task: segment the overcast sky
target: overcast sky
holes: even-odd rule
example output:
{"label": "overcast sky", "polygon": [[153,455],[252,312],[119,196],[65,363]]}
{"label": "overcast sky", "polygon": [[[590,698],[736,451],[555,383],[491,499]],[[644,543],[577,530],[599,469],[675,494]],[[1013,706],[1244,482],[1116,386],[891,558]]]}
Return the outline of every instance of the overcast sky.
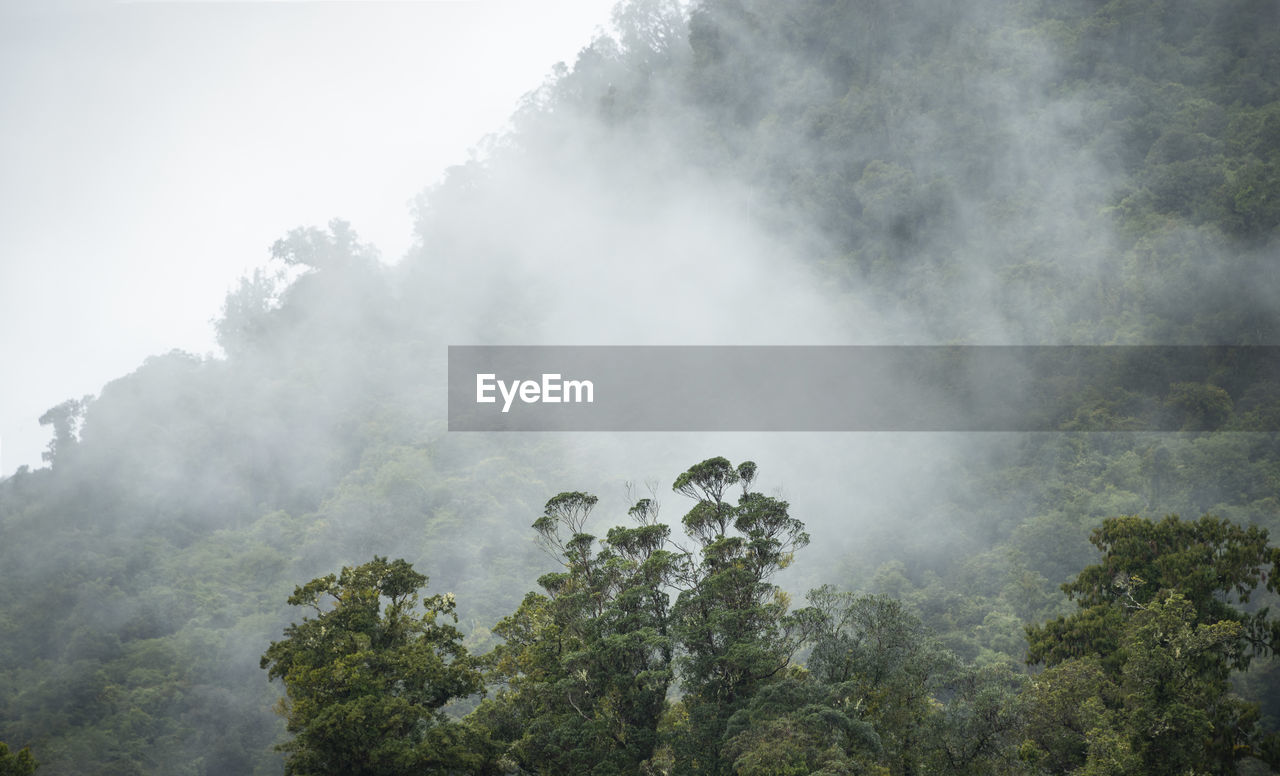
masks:
{"label": "overcast sky", "polygon": [[104,384],[137,368],[145,357],[178,348],[200,354],[216,351],[211,322],[237,278],[266,261],[270,244],[291,228],[344,218],[390,262],[402,256],[412,239],[408,200],[469,154],[484,136],[501,128],[523,95],[540,84],[556,61],[572,63],[578,51],[607,26],[613,0],[484,0],[384,2],[89,2],[0,0],[0,477],[25,464],[36,468],[51,434],[36,418],[63,399],[98,393]]}

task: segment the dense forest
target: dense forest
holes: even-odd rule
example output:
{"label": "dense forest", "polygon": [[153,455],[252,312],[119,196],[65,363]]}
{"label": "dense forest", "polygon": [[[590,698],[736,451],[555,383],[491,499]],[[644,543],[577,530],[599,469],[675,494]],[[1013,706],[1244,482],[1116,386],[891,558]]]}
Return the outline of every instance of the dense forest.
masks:
{"label": "dense forest", "polygon": [[[215,324],[223,355],[159,354],[89,397],[50,397],[48,465],[0,480],[0,758],[0,774],[789,774],[1256,774],[1280,771],[1280,438],[1280,386],[1221,367],[1202,382],[1152,386],[1148,394],[1101,390],[1056,432],[1028,434],[463,434],[446,430],[446,346],[461,344],[881,344],[1280,345],[1280,6],[1272,0],[700,0],[627,0],[614,11],[614,27],[529,93],[502,135],[415,200],[415,247],[391,266],[344,221],[281,228],[270,271],[242,278]],[[1088,432],[1100,417],[1113,429],[1155,404],[1181,419],[1180,432]]]}

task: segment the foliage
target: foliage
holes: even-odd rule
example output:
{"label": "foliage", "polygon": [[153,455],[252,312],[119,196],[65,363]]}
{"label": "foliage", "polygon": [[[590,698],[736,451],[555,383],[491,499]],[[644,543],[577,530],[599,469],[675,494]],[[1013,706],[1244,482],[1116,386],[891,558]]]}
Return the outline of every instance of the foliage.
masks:
{"label": "foliage", "polygon": [[4,742],[0,742],[0,776],[29,776],[36,771],[38,764],[32,755],[29,748],[25,747],[14,754]]}
{"label": "foliage", "polygon": [[723,756],[732,762],[733,773],[742,774],[848,774],[863,772],[881,753],[880,741],[873,726],[859,719],[856,699],[836,687],[829,688],[801,671],[762,687],[744,707],[737,711],[728,721]]}
{"label": "foliage", "polygon": [[1102,563],[1087,568],[1062,588],[1084,611],[1042,626],[1028,627],[1031,661],[1053,664],[1070,657],[1093,655],[1112,661],[1104,664],[1116,670],[1115,659],[1122,655],[1121,630],[1131,614],[1152,603],[1162,591],[1179,591],[1189,606],[1193,624],[1233,622],[1239,625],[1229,650],[1224,647],[1223,659],[1235,669],[1246,670],[1253,655],[1272,653],[1280,642],[1280,624],[1265,609],[1248,614],[1223,600],[1231,595],[1244,605],[1259,585],[1274,593],[1280,583],[1280,550],[1267,545],[1268,532],[1255,526],[1245,528],[1209,515],[1191,523],[1169,515],[1159,523],[1128,516],[1106,520],[1092,535],[1093,544],[1104,552]]}
{"label": "foliage", "polygon": [[456,620],[455,603],[451,594],[438,594],[419,600],[417,592],[428,581],[405,561],[376,558],[368,563],[314,580],[296,589],[288,603],[312,608],[316,615],[286,628],[284,640],[271,643],[260,663],[272,679],[281,679],[287,694],[278,707],[294,737],[284,745],[288,775],[448,773],[480,765],[481,757],[464,728],[446,718],[441,709],[453,699],[470,695],[480,690],[480,677],[461,644],[462,634],[446,620]]}
{"label": "foliage", "polygon": [[489,681],[502,687],[494,701],[486,701],[473,717],[494,729],[494,736],[508,744],[508,758],[529,773],[633,773],[654,756],[658,741],[657,729],[673,674],[674,642],[670,635],[668,587],[675,581],[684,559],[667,549],[669,528],[656,522],[651,500],[641,500],[629,511],[637,526],[612,528],[597,550],[595,537],[583,531],[597,497],[578,492],[566,492],[548,501],[543,515],[533,524],[545,549],[564,569],[539,578],[545,594],[530,593],[517,611],[493,628],[504,640],[489,657]]}
{"label": "foliage", "polygon": [[825,586],[809,593],[809,601],[819,615],[808,665],[815,679],[839,692],[853,706],[855,719],[869,721],[878,736],[878,746],[892,773],[910,773],[921,768],[922,743],[936,697],[947,679],[958,667],[956,658],[941,647],[925,626],[898,601],[884,596],[857,596]]}
{"label": "foliage", "polygon": [[47,410],[39,419],[40,425],[49,425],[53,427],[54,437],[49,444],[48,450],[42,454],[42,459],[52,465],[62,463],[74,453],[74,449],[78,441],[78,430],[86,409],[92,400],[92,396],[85,396],[80,399],[69,399]]}
{"label": "foliage", "polygon": [[[697,543],[698,557],[672,611],[673,631],[683,652],[679,662],[688,724],[674,744],[677,767],[691,773],[725,774],[732,765],[721,749],[729,718],[760,688],[781,674],[800,645],[799,622],[787,616],[788,598],[769,580],[790,563],[794,552],[810,542],[802,522],[790,516],[787,502],[748,490],[756,475],[756,464],[747,461],[734,468],[727,459],[718,457],[697,464],[677,478],[672,489],[696,501],[682,520],[686,533]],[[727,489],[740,482],[743,488],[736,505],[725,499]]]}
{"label": "foliage", "polygon": [[1107,520],[1093,535],[1093,543],[1104,552],[1102,563],[1085,568],[1064,590],[1076,600],[1082,611],[1039,626],[1028,626],[1029,660],[1052,666],[1035,683],[1030,693],[1034,721],[1029,734],[1031,758],[1062,774],[1075,767],[1102,773],[1106,762],[1121,763],[1125,773],[1231,772],[1243,758],[1271,756],[1271,739],[1259,725],[1258,707],[1232,694],[1231,673],[1246,670],[1255,656],[1273,653],[1280,630],[1265,608],[1248,614],[1227,602],[1227,595],[1244,604],[1260,584],[1273,591],[1280,566],[1280,550],[1267,545],[1267,532],[1255,527],[1243,528],[1209,515],[1190,523],[1171,515],[1158,523],[1131,516]]}

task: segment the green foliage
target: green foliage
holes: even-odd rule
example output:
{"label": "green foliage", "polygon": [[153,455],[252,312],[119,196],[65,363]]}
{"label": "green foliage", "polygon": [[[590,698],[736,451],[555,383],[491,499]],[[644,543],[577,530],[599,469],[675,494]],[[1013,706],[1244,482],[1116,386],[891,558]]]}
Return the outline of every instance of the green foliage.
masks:
{"label": "green foliage", "polygon": [[[807,540],[800,522],[789,516],[787,503],[747,490],[757,470],[750,461],[735,468],[721,457],[694,466],[678,478],[673,489],[698,499],[683,524],[701,548],[701,561],[672,544],[669,527],[656,521],[657,505],[643,498],[629,511],[636,526],[611,528],[603,542],[584,530],[596,497],[580,492],[562,493],[550,500],[534,525],[542,545],[563,569],[539,578],[545,594],[529,594],[516,612],[493,629],[505,641],[488,657],[490,682],[499,686],[496,697],[483,703],[471,718],[508,744],[506,756],[517,767],[533,773],[631,773],[672,757],[674,767],[692,772],[722,772],[736,759],[756,757],[762,741],[739,736],[731,754],[721,752],[728,743],[727,721],[764,687],[779,679],[800,642],[802,618],[787,618],[786,598],[769,580]],[[667,694],[679,666],[683,692],[681,723],[673,728],[670,755],[659,736]],[[726,489],[739,482],[745,486],[736,506],[725,500]],[[667,589],[681,590],[675,606],[670,605]]]}
{"label": "green foliage", "polygon": [[928,718],[934,710],[934,699],[949,674],[958,668],[956,658],[941,647],[925,626],[898,601],[884,596],[857,596],[825,586],[809,593],[809,602],[820,616],[810,638],[813,644],[808,663],[814,677],[853,704],[855,718],[869,722],[876,733],[883,758],[893,773],[909,773],[921,768],[922,745]]}
{"label": "green foliage", "polygon": [[441,710],[449,701],[479,692],[481,678],[461,644],[462,634],[446,620],[456,620],[453,595],[439,594],[420,600],[417,592],[428,581],[405,561],[376,558],[368,563],[317,579],[297,588],[289,600],[290,605],[311,607],[317,616],[289,626],[282,641],[273,642],[260,661],[272,679],[281,679],[287,694],[278,707],[294,737],[282,747],[288,754],[285,773],[298,775],[353,774],[451,773],[480,766],[483,759],[467,729],[447,719]]}
{"label": "green foliage", "polygon": [[848,756],[896,775],[927,772],[957,774],[1018,772],[1018,754],[1025,714],[1020,691],[1023,677],[1002,660],[988,665],[968,664],[942,645],[937,637],[901,602],[885,596],[859,596],[825,587],[810,592],[812,651],[808,659],[812,677],[824,686],[828,705],[869,727],[876,745],[869,751],[847,750]]}
{"label": "green foliage", "polygon": [[9,747],[4,742],[0,742],[0,776],[31,776],[37,769],[38,763],[32,755],[29,748],[25,747],[15,753],[10,751]]}
{"label": "green foliage", "polygon": [[546,595],[530,593],[516,612],[493,628],[505,640],[488,657],[489,681],[502,687],[494,700],[484,702],[471,718],[492,730],[495,738],[507,744],[506,757],[526,772],[544,774],[573,773],[633,773],[653,757],[659,742],[657,730],[673,674],[674,643],[670,635],[668,590],[684,565],[683,555],[667,550],[669,527],[656,523],[651,500],[642,500],[629,511],[637,526],[612,528],[602,543],[582,530],[598,499],[582,492],[562,493],[548,501],[543,514],[533,525],[544,548],[564,569],[539,578]]}
{"label": "green foliage", "polygon": [[1231,658],[1240,645],[1241,625],[1235,621],[1198,622],[1193,604],[1178,592],[1170,590],[1137,612],[1126,630],[1122,646],[1127,656],[1120,675],[1128,728],[1136,754],[1149,773],[1181,773],[1189,770],[1226,768],[1249,749],[1249,728],[1256,720],[1256,712],[1227,694]]}
{"label": "green foliage", "polygon": [[925,760],[934,772],[950,774],[1010,774],[1023,772],[1018,753],[1024,726],[1024,702],[1021,693],[1024,677],[1004,662],[985,666],[962,666],[948,677],[940,696],[947,700],[938,711],[927,718],[928,728],[922,748]]}
{"label": "green foliage", "polygon": [[1253,655],[1272,653],[1280,642],[1280,626],[1265,610],[1247,613],[1224,601],[1226,595],[1246,604],[1259,584],[1273,593],[1279,584],[1280,549],[1268,546],[1268,533],[1256,526],[1242,527],[1209,515],[1191,523],[1170,515],[1157,523],[1131,515],[1107,520],[1092,536],[1092,543],[1105,553],[1101,564],[1088,567],[1063,588],[1083,611],[1041,626],[1028,627],[1031,661],[1052,664],[1068,658],[1093,654],[1110,662],[1111,669],[1119,668],[1114,661],[1122,652],[1121,631],[1130,614],[1155,600],[1161,591],[1178,591],[1190,604],[1196,625],[1231,621],[1240,624],[1236,648],[1230,650],[1230,665],[1246,670]]}
{"label": "green foliage", "polygon": [[1026,756],[1057,774],[1071,771],[1139,773],[1229,772],[1245,757],[1271,757],[1268,737],[1259,726],[1258,707],[1233,695],[1229,681],[1233,672],[1246,670],[1255,656],[1273,653],[1279,640],[1280,628],[1265,608],[1251,613],[1239,609],[1261,585],[1274,592],[1280,564],[1280,551],[1267,545],[1267,532],[1256,527],[1243,528],[1209,515],[1190,523],[1171,516],[1157,523],[1132,516],[1107,520],[1093,535],[1093,543],[1105,553],[1101,563],[1087,568],[1062,588],[1076,600],[1082,611],[1039,626],[1028,626],[1029,660],[1050,665],[1029,690],[1031,719]]}
{"label": "green foliage", "polygon": [[[696,500],[683,519],[686,533],[698,544],[698,557],[672,611],[672,629],[683,652],[679,662],[688,724],[674,743],[677,767],[691,773],[727,773],[732,763],[721,751],[728,720],[763,685],[780,676],[800,643],[799,621],[787,616],[788,598],[770,581],[776,572],[790,564],[794,551],[809,544],[802,522],[790,516],[787,502],[748,490],[757,470],[755,464],[747,461],[735,469],[725,458],[709,458],[677,477],[672,489]],[[740,481],[744,489],[736,505],[725,499],[727,489]]]}
{"label": "green foliage", "polygon": [[814,678],[798,671],[775,682],[765,685],[728,721],[723,756],[731,761],[734,774],[850,774],[864,772],[881,753],[881,745],[874,726],[859,719],[857,699],[839,687],[827,687]]}
{"label": "green foliage", "polygon": [[1026,739],[1020,749],[1021,756],[1043,772],[1054,774],[1074,773],[1082,766],[1085,772],[1104,773],[1110,771],[1102,764],[1111,763],[1115,773],[1128,773],[1137,768],[1138,759],[1122,729],[1120,688],[1106,673],[1095,658],[1072,658],[1059,663],[1030,679],[1026,691]]}

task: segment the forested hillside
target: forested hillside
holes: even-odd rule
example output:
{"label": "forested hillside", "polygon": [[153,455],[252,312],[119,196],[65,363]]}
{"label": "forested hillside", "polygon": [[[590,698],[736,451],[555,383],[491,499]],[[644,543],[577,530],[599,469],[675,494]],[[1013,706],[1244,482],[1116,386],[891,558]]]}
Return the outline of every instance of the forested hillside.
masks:
{"label": "forested hillside", "polygon": [[[445,348],[460,344],[1280,344],[1280,6],[1270,0],[797,0],[629,0],[615,10],[615,27],[529,93],[507,132],[416,200],[416,246],[391,267],[344,222],[282,226],[270,271],[242,279],[216,324],[223,357],[159,354],[89,397],[50,397],[48,465],[0,482],[0,772],[30,770],[23,747],[51,774],[590,773],[1264,773],[1280,769],[1280,629],[1274,616],[1280,568],[1280,386],[1231,373],[1142,395],[1101,393],[1059,432],[1036,434],[462,434],[445,430]],[[1114,428],[1153,402],[1186,420],[1180,433],[1081,433],[1101,416]]]}

